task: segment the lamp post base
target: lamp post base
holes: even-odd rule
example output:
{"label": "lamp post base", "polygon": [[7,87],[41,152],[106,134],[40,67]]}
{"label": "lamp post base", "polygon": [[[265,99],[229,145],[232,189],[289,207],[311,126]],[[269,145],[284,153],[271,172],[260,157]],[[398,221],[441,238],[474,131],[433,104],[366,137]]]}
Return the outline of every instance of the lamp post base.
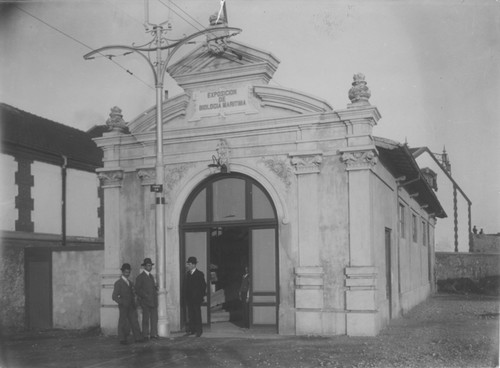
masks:
{"label": "lamp post base", "polygon": [[169,337],[170,335],[166,306],[166,301],[167,293],[166,289],[161,289],[163,290],[159,290],[158,299],[158,314],[159,312],[158,321],[158,333],[160,337]]}

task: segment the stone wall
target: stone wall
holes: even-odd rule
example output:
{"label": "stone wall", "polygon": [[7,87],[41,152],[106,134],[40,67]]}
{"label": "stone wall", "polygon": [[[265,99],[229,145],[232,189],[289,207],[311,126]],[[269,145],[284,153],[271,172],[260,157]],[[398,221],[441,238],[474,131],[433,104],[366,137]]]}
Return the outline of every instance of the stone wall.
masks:
{"label": "stone wall", "polygon": [[460,253],[436,252],[436,264],[435,269],[437,281],[466,278],[476,281],[483,278],[493,276],[500,276],[500,254],[476,253]]}
{"label": "stone wall", "polygon": [[500,234],[472,234],[473,246],[473,252],[486,253],[500,253]]}
{"label": "stone wall", "polygon": [[24,279],[24,249],[19,247],[12,246],[8,246],[2,238],[0,258],[0,334],[6,334],[24,327],[25,317],[25,301],[24,292],[25,288]]}

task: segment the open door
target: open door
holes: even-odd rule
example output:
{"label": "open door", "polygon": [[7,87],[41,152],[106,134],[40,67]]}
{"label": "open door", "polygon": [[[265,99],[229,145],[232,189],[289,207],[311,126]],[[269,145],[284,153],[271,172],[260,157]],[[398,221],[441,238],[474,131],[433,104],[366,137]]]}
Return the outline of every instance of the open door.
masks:
{"label": "open door", "polygon": [[[278,319],[278,303],[277,223],[275,210],[269,196],[260,185],[250,178],[241,174],[233,173],[212,176],[197,187],[188,199],[184,207],[180,225],[181,253],[181,262],[183,266],[188,256],[195,256],[198,260],[197,268],[205,274],[208,287],[206,301],[202,306],[202,321],[211,326],[217,324],[251,328],[258,325],[270,326],[277,331]],[[246,297],[242,298],[242,284],[247,284]],[[182,319],[185,323],[184,305],[181,297],[183,314]],[[184,267],[182,267],[181,283],[185,276]],[[248,278],[243,277],[248,270]]]}

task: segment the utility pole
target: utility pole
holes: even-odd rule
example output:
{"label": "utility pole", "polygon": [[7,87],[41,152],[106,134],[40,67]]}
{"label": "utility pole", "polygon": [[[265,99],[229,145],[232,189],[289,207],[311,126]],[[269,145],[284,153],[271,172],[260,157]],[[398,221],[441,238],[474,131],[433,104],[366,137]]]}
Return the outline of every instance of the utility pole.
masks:
{"label": "utility pole", "polygon": [[[166,270],[165,272],[166,257],[165,206],[164,175],[163,130],[162,106],[163,102],[163,80],[167,71],[167,67],[173,55],[186,43],[202,35],[212,33],[211,39],[224,41],[228,38],[241,32],[241,28],[225,27],[208,28],[185,37],[170,44],[164,36],[171,28],[168,21],[158,24],[149,23],[149,17],[148,0],[145,0],[146,23],[145,21],[146,32],[152,33],[153,39],[143,46],[112,45],[99,48],[84,55],[85,60],[95,59],[96,53],[110,59],[118,55],[110,55],[107,51],[116,50],[126,51],[122,56],[134,53],[142,57],[149,65],[153,73],[156,95],[156,144],[155,183],[151,188],[155,193],[155,227],[156,267],[158,287],[158,332],[161,337],[168,337],[170,334],[168,326],[167,309]],[[156,60],[151,60],[150,54],[156,55]]]}

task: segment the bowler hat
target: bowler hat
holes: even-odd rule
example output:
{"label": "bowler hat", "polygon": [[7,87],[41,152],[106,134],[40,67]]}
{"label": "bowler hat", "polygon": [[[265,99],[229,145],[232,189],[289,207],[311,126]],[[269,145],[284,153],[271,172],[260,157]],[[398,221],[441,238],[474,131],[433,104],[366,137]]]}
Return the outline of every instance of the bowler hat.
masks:
{"label": "bowler hat", "polygon": [[121,271],[127,270],[131,270],[131,267],[129,263],[124,263],[121,267]]}
{"label": "bowler hat", "polygon": [[189,257],[187,261],[187,263],[196,264],[197,264],[197,260],[196,257]]}
{"label": "bowler hat", "polygon": [[155,264],[151,262],[153,261],[149,258],[145,258],[142,264],[140,265],[142,266],[149,265],[147,264],[153,265]]}

